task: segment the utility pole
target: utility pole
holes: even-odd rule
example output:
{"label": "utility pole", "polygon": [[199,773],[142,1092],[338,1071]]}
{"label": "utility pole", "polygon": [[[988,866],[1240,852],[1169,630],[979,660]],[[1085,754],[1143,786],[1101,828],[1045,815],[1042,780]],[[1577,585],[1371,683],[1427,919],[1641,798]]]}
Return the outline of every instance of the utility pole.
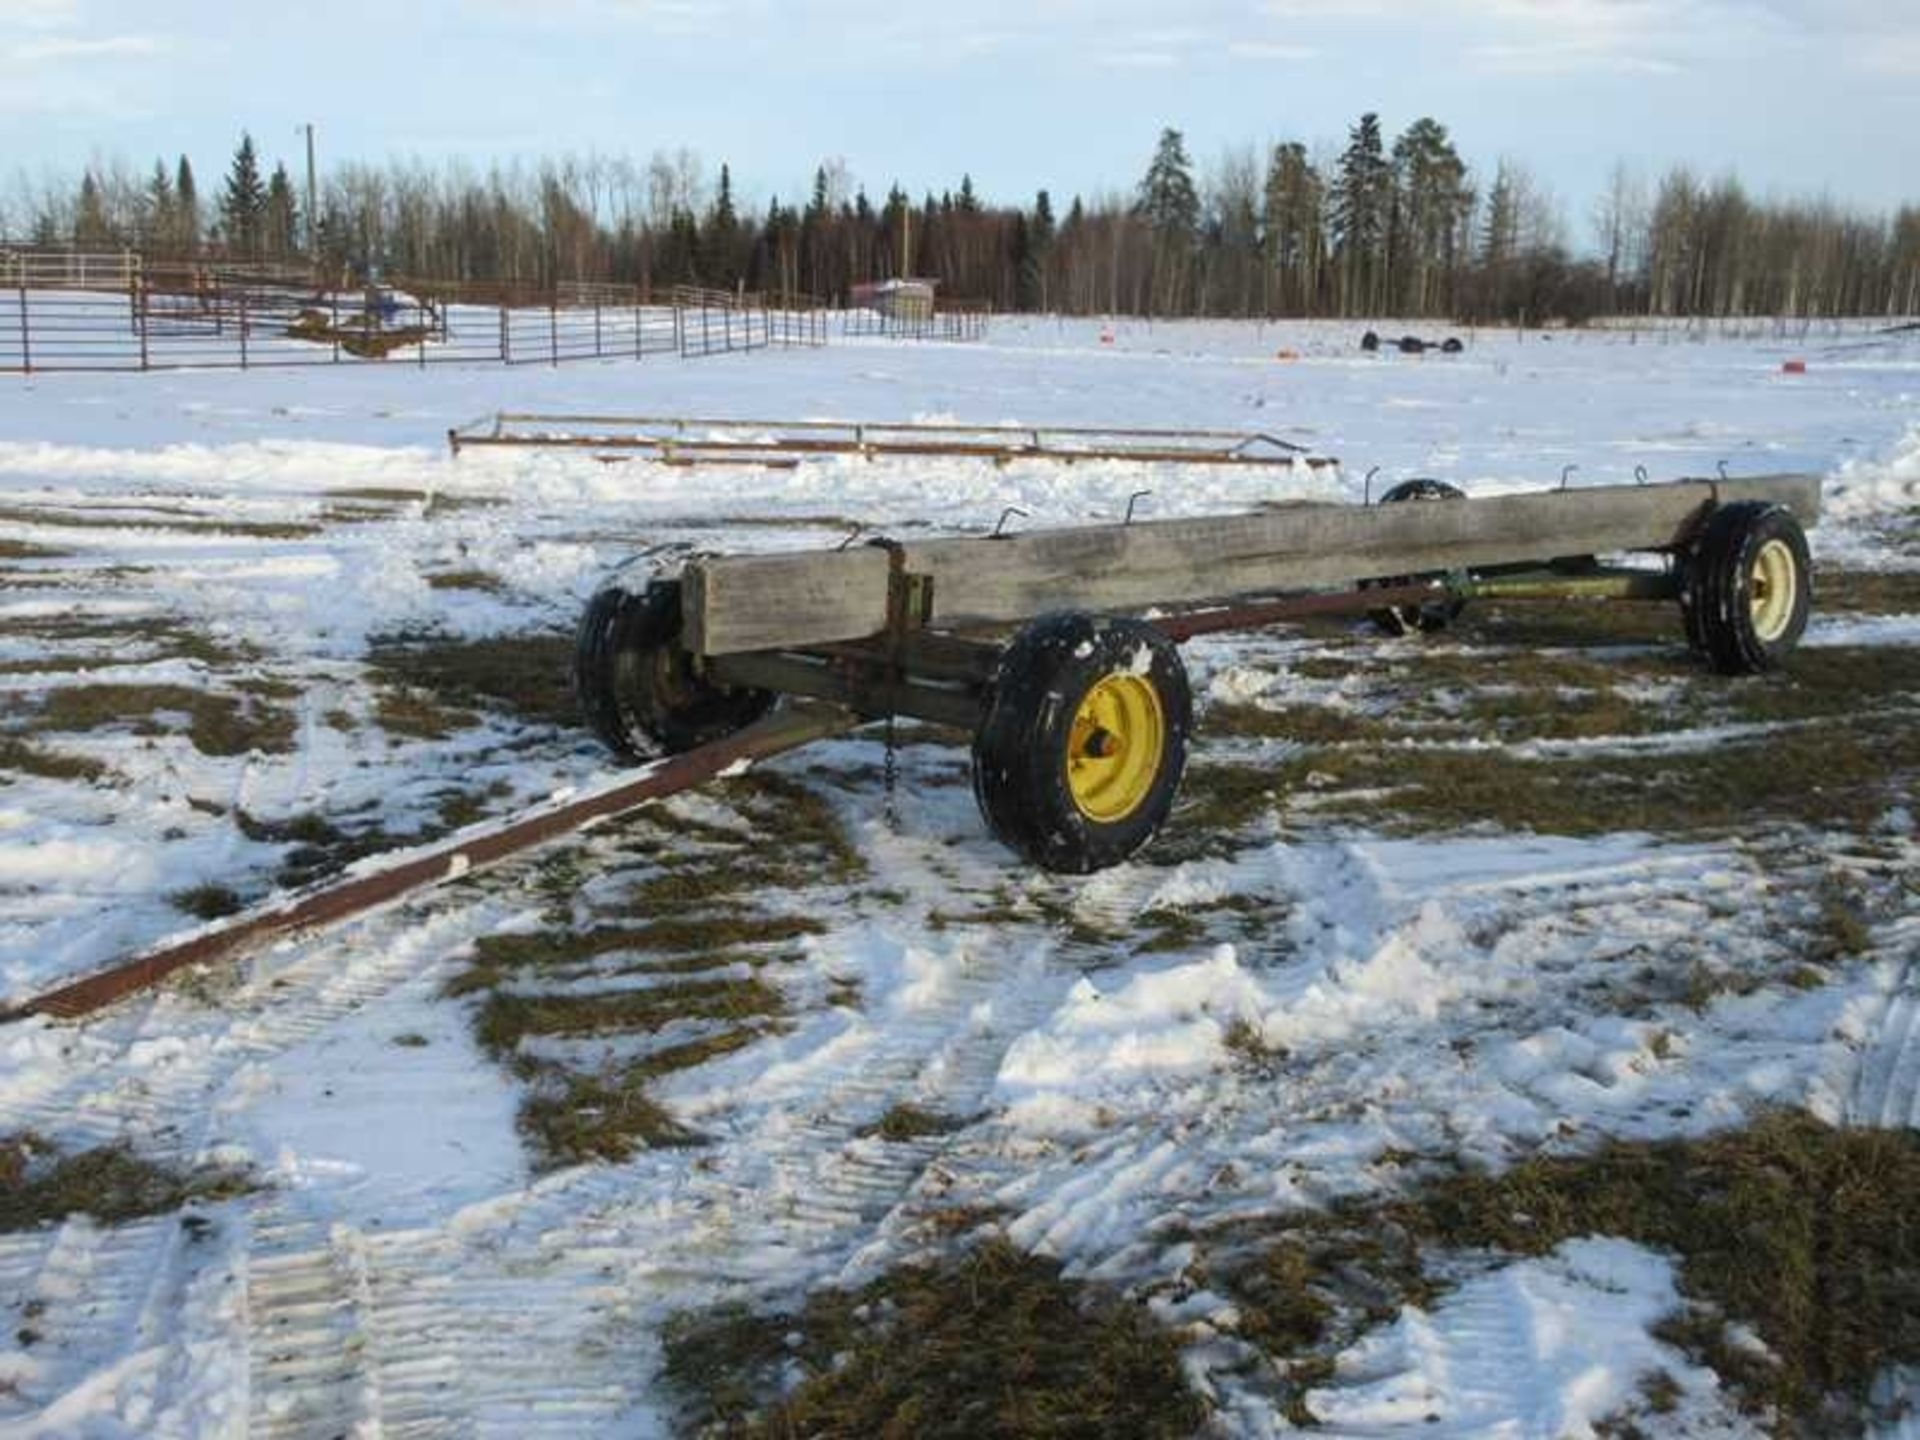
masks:
{"label": "utility pole", "polygon": [[315,157],[315,133],[313,124],[309,122],[299,127],[304,131],[306,146],[306,185],[308,254],[318,264],[318,223],[316,170]]}

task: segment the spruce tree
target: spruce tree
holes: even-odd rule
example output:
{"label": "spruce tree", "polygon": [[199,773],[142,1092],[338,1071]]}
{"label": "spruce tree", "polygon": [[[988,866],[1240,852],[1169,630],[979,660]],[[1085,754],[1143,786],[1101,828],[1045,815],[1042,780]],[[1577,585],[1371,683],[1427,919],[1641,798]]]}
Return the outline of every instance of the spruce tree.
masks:
{"label": "spruce tree", "polygon": [[1181,132],[1170,127],[1163,130],[1148,169],[1139,186],[1138,208],[1160,237],[1190,239],[1198,226],[1200,203]]}
{"label": "spruce tree", "polygon": [[299,219],[298,208],[290,178],[284,164],[278,162],[267,186],[262,217],[262,236],[267,253],[278,260],[295,253]]}
{"label": "spruce tree", "polygon": [[733,198],[729,165],[723,162],[716,198],[700,237],[701,263],[700,268],[707,284],[732,289],[739,277],[739,224]]}
{"label": "spruce tree", "polygon": [[1325,183],[1300,142],[1277,144],[1270,159],[1265,187],[1263,225],[1268,262],[1281,280],[1281,308],[1294,313],[1310,312],[1323,244]]}
{"label": "spruce tree", "polygon": [[249,256],[258,256],[266,199],[265,190],[260,177],[257,156],[250,135],[244,132],[231,164],[220,206],[226,241],[230,249]]}
{"label": "spruce tree", "polygon": [[189,255],[197,251],[202,237],[202,218],[194,173],[188,158],[183,153],[178,160],[174,187],[178,224],[173,238],[176,249],[181,255]]}
{"label": "spruce tree", "polygon": [[1154,313],[1179,313],[1183,308],[1186,282],[1200,218],[1200,203],[1181,132],[1170,127],[1163,130],[1147,172],[1140,183],[1137,211],[1149,224],[1153,233],[1152,268],[1149,283],[1149,309]]}
{"label": "spruce tree", "polygon": [[1445,308],[1456,259],[1456,243],[1473,198],[1466,182],[1466,168],[1443,126],[1429,117],[1416,120],[1396,141],[1392,153],[1397,202],[1394,208],[1397,224],[1392,247],[1403,285],[1401,301],[1413,313],[1428,313]]}
{"label": "spruce tree", "polygon": [[175,247],[175,236],[179,223],[178,208],[172,178],[163,161],[156,159],[152,175],[148,183],[144,200],[144,219],[142,244],[150,252],[166,251]]}
{"label": "spruce tree", "polygon": [[1377,114],[1368,111],[1351,130],[1348,148],[1343,152],[1331,199],[1331,228],[1341,277],[1343,314],[1378,310],[1382,302],[1389,214],[1392,197],[1391,170],[1385,156]]}
{"label": "spruce tree", "polygon": [[1049,192],[1043,188],[1037,192],[1031,220],[1032,236],[1035,247],[1042,250],[1050,244],[1054,236],[1055,222]]}
{"label": "spruce tree", "polygon": [[77,249],[98,250],[110,247],[114,240],[100,186],[91,171],[87,170],[84,174],[76,205],[72,236],[72,242]]}

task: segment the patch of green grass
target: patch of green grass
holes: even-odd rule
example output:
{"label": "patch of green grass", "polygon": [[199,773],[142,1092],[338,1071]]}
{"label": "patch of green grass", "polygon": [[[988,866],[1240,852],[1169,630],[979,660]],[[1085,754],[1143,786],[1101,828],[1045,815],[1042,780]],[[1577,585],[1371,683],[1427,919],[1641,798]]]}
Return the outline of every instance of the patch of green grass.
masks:
{"label": "patch of green grass", "polygon": [[[735,959],[765,958],[745,947],[771,945],[826,931],[823,923],[810,917],[741,915],[666,918],[638,925],[606,925],[580,929],[558,929],[484,937],[476,943],[474,962],[448,985],[450,994],[463,994],[498,985],[515,974],[563,969],[611,952],[633,952],[641,954],[680,953],[702,969]],[[663,970],[668,967],[653,961],[644,968]]]}
{"label": "patch of green grass", "polygon": [[719,791],[720,797],[739,807],[751,823],[753,853],[789,872],[788,884],[849,884],[865,876],[867,865],[830,801],[805,783],[772,771],[759,770],[728,781]]}
{"label": "patch of green grass", "polygon": [[1461,728],[1475,736],[1510,743],[1531,740],[1565,740],[1647,736],[1666,732],[1674,728],[1671,718],[1658,707],[1630,699],[1611,687],[1591,690],[1525,689],[1476,693],[1460,709]]}
{"label": "patch of green grass", "polygon": [[[688,1430],[748,1437],[833,1436],[915,1437],[919,1440],[1091,1437],[1137,1440],[1193,1436],[1206,1421],[1208,1408],[1185,1384],[1175,1337],[1152,1322],[1144,1308],[1091,1285],[1065,1280],[1059,1265],[994,1238],[957,1260],[895,1270],[859,1290],[816,1292],[798,1314],[759,1315],[736,1306],[670,1321],[665,1334],[666,1382],[683,1404]],[[802,1378],[783,1395],[779,1386],[789,1368]]]}
{"label": "patch of green grass", "polygon": [[469,568],[430,574],[427,578],[428,587],[437,590],[449,590],[485,593],[498,593],[505,589],[505,584],[499,576],[487,571]]}
{"label": "patch of green grass", "polygon": [[0,560],[49,559],[70,556],[71,551],[8,538],[0,537]]}
{"label": "patch of green grass", "polygon": [[239,895],[229,887],[215,883],[207,883],[174,893],[167,898],[175,908],[204,921],[217,920],[238,913],[244,906]]}
{"label": "patch of green grass", "polygon": [[[591,844],[551,852],[533,867],[529,885],[546,903],[544,929],[482,938],[467,968],[448,983],[449,994],[479,997],[471,1013],[480,1044],[528,1085],[519,1116],[522,1135],[542,1166],[624,1158],[643,1146],[698,1142],[649,1092],[653,1080],[755,1043],[786,1024],[790,1000],[763,976],[770,965],[791,957],[792,942],[827,930],[819,914],[867,872],[834,807],[812,787],[776,774],[756,772],[710,788],[698,803],[655,805],[596,831]],[[596,1048],[563,1049],[557,1059],[521,1042],[532,1037],[645,1036],[686,1020],[702,1022],[695,1038],[648,1051],[639,1059],[601,1068],[570,1058]],[[833,987],[820,1004],[857,999],[857,986]],[[592,900],[581,897],[589,878],[596,882]]]}
{"label": "patch of green grass", "polygon": [[1830,878],[1822,888],[1812,958],[1819,963],[1828,964],[1867,953],[1873,948],[1873,934],[1865,915],[1861,897],[1850,887]]}
{"label": "patch of green grass", "polygon": [[1298,704],[1271,706],[1237,703],[1217,703],[1207,708],[1199,727],[1208,739],[1219,737],[1279,739],[1307,745],[1328,745],[1367,740],[1378,740],[1399,733],[1392,727],[1368,715],[1318,704]]}
{"label": "patch of green grass", "polygon": [[943,1136],[964,1128],[967,1121],[906,1102],[892,1106],[878,1121],[859,1132],[862,1137],[878,1138],[890,1143],[902,1143],[917,1139]]}
{"label": "patch of green grass", "polygon": [[[0,506],[0,523],[68,529],[132,529],[264,539],[306,539],[321,534],[321,526],[303,522],[278,522],[199,518],[160,508],[99,505],[63,510],[15,505]],[[116,509],[127,511],[123,514],[109,513]]]}
{"label": "patch of green grass", "polygon": [[411,709],[422,729],[397,731],[436,739],[473,721],[454,718],[478,709],[502,713],[530,724],[575,726],[580,722],[571,686],[573,638],[558,634],[501,635],[477,640],[390,638],[376,640],[367,659],[373,674],[383,685],[382,724],[388,728],[388,691],[405,698],[390,703]]}
{"label": "patch of green grass", "polygon": [[0,783],[4,783],[6,772],[36,776],[40,778],[94,782],[106,774],[106,767],[90,758],[68,755],[26,743],[5,735],[0,735]]}
{"label": "patch of green grass", "polygon": [[181,727],[163,721],[164,716],[179,715],[185,717],[185,732],[195,749],[208,756],[229,757],[252,753],[285,754],[294,749],[295,721],[291,713],[264,700],[164,684],[87,684],[61,687],[48,692],[27,722],[31,729],[42,732],[81,733],[108,728],[127,728],[137,735],[152,736],[174,733]]}
{"label": "patch of green grass", "polygon": [[1495,749],[1400,748],[1374,753],[1340,752],[1315,756],[1312,769],[1330,782],[1316,799],[1316,809],[1406,834],[1484,826],[1575,836],[1637,830],[1686,836],[1748,831],[1759,819],[1867,831],[1910,790],[1920,767],[1920,728],[1907,719],[1871,715],[1852,721],[1795,727],[1676,752],[1559,760],[1524,758]]}
{"label": "patch of green grass", "polygon": [[533,996],[496,989],[484,1001],[475,1020],[476,1034],[484,1048],[498,1058],[511,1057],[526,1036],[579,1036],[656,1030],[674,1020],[742,1020],[779,1017],[785,1007],[779,992],[757,979],[684,980],[640,989]]}
{"label": "patch of green grass", "polygon": [[1553,602],[1470,602],[1453,629],[1472,642],[1524,648],[1593,648],[1629,645],[1658,647],[1671,651],[1673,659],[1684,661],[1684,631],[1677,603],[1639,603],[1585,599]]}
{"label": "patch of green grass", "polygon": [[1920,612],[1920,570],[1894,571],[1847,571],[1822,568],[1815,575],[1816,610],[1846,613],[1888,614],[1908,614]]}
{"label": "patch of green grass", "polygon": [[258,843],[290,847],[275,878],[285,888],[299,888],[340,871],[352,862],[402,845],[426,843],[437,835],[432,829],[398,836],[375,822],[350,831],[317,812],[305,812],[280,820],[265,820],[244,810],[234,811],[235,825],[248,839]]}
{"label": "patch of green grass", "polygon": [[[1829,1434],[1857,1422],[1872,1382],[1888,1365],[1920,1363],[1920,1226],[1913,1223],[1912,1197],[1920,1192],[1920,1134],[1910,1131],[1835,1129],[1805,1114],[1781,1112],[1736,1130],[1693,1141],[1615,1142],[1588,1156],[1531,1159],[1501,1174],[1446,1176],[1389,1211],[1396,1222],[1435,1244],[1539,1256],[1571,1238],[1592,1234],[1621,1236],[1675,1254],[1689,1308],[1665,1328],[1666,1337],[1716,1368],[1757,1413],[1773,1416],[1780,1433]],[[1766,1356],[1732,1342],[1727,1324],[1748,1326],[1767,1346]]]}
{"label": "patch of green grass", "polygon": [[68,1154],[28,1131],[0,1138],[0,1231],[13,1232],[61,1221],[80,1212],[109,1226],[178,1209],[189,1202],[221,1200],[250,1191],[255,1186],[243,1173],[219,1167],[183,1170],[144,1159],[123,1142]]}
{"label": "patch of green grass", "polygon": [[1304,756],[1271,765],[1205,759],[1202,755],[1192,763],[1184,776],[1171,818],[1141,860],[1154,865],[1175,865],[1191,861],[1228,856],[1244,846],[1244,832],[1260,820],[1280,811],[1290,790],[1305,777],[1308,767]]}
{"label": "patch of green grass", "polygon": [[647,1075],[630,1075],[618,1071],[585,1074],[552,1068],[539,1071],[517,1117],[520,1131],[534,1149],[542,1165],[547,1168],[600,1161],[618,1164],[644,1149],[675,1147],[698,1143],[698,1136],[675,1120],[667,1110],[651,1098],[646,1087]]}
{"label": "patch of green grass", "polygon": [[471,711],[454,708],[441,703],[428,691],[406,686],[381,686],[378,691],[375,703],[375,717],[381,728],[391,736],[414,739],[441,740],[478,723],[478,716]]}
{"label": "patch of green grass", "polygon": [[617,1164],[644,1149],[696,1145],[704,1140],[651,1097],[648,1087],[662,1076],[694,1067],[733,1052],[764,1038],[765,1028],[746,1026],[722,1030],[653,1052],[640,1060],[584,1072],[554,1062],[517,1059],[514,1068],[530,1086],[517,1117],[518,1127],[541,1168],[602,1161]]}
{"label": "patch of green grass", "polygon": [[1230,916],[1232,932],[1241,940],[1262,939],[1271,929],[1273,902],[1253,894],[1227,894],[1214,900],[1183,906],[1157,906],[1139,915],[1137,937],[1131,941],[1134,953],[1145,954],[1194,949],[1215,933],[1214,920]]}

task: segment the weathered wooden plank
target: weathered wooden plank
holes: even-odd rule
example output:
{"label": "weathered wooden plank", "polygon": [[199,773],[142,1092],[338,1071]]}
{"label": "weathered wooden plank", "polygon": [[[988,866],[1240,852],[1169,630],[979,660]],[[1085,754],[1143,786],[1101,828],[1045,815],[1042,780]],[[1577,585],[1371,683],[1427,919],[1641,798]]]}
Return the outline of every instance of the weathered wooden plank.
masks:
{"label": "weathered wooden plank", "polygon": [[[931,540],[905,546],[905,569],[933,577],[931,625],[954,628],[1014,622],[1055,609],[1132,610],[1491,565],[1672,546],[1685,540],[1712,504],[1755,499],[1787,504],[1806,525],[1818,518],[1819,479],[1807,475],[1578,489],[1439,503],[1380,506],[1312,505],[1246,514],[1046,530],[1003,538]],[[686,571],[689,648],[706,655],[821,644],[870,636],[885,628],[887,591],[885,555],[869,548],[760,557],[722,557],[692,562]]]}
{"label": "weathered wooden plank", "polygon": [[690,562],[682,574],[686,646],[696,654],[716,655],[793,646],[796,636],[815,642],[861,638],[885,628],[890,558],[879,547],[859,545],[836,551],[788,553]]}

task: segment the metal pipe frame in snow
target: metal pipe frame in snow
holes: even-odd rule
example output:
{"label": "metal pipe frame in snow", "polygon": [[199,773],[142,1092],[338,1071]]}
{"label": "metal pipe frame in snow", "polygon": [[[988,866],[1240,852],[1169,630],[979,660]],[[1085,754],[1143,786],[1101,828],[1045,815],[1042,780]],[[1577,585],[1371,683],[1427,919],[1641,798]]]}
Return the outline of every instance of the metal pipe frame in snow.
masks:
{"label": "metal pipe frame in snow", "polygon": [[1472,577],[1461,583],[1449,583],[1446,588],[1453,598],[1521,601],[1595,599],[1646,601],[1677,601],[1681,592],[1677,577],[1670,571],[1649,571],[1620,568],[1600,568],[1584,574],[1565,574],[1549,571],[1535,571],[1509,575]]}
{"label": "metal pipe frame in snow", "polygon": [[1147,618],[1149,622],[1177,643],[1203,635],[1262,628],[1274,624],[1313,617],[1352,614],[1421,604],[1445,597],[1447,588],[1443,582],[1411,582],[1315,593]]}
{"label": "metal pipe frame in snow", "polygon": [[1241,629],[1255,629],[1292,620],[1415,606],[1439,599],[1531,601],[1598,600],[1671,601],[1679,599],[1679,584],[1673,573],[1599,567],[1576,575],[1543,569],[1490,576],[1445,577],[1294,596],[1150,619],[1153,624],[1175,641]]}
{"label": "metal pipe frame in snow", "polygon": [[[1287,468],[1301,464],[1314,469],[1336,466],[1337,460],[1308,454],[1305,446],[1267,433],[1218,430],[846,421],[799,421],[746,418],[593,415],[499,412],[491,421],[447,432],[453,454],[470,447],[574,448],[636,451],[656,459],[709,455],[748,458],[769,455],[953,456],[992,459],[1100,460]],[[744,433],[732,439],[689,438],[689,431],[773,432],[771,436]],[[513,426],[546,426],[562,428],[515,433]],[[569,433],[593,426],[615,428],[591,433]]]}
{"label": "metal pipe frame in snow", "polygon": [[459,877],[602,820],[613,818],[772,756],[853,729],[859,718],[831,705],[793,706],[723,740],[652,763],[629,780],[581,797],[539,806],[503,824],[476,827],[471,833],[371,873],[323,883],[69,983],[0,1012],[0,1021],[35,1015],[74,1019],[152,986],[187,966],[229,959],[266,941],[359,916],[408,894]]}

